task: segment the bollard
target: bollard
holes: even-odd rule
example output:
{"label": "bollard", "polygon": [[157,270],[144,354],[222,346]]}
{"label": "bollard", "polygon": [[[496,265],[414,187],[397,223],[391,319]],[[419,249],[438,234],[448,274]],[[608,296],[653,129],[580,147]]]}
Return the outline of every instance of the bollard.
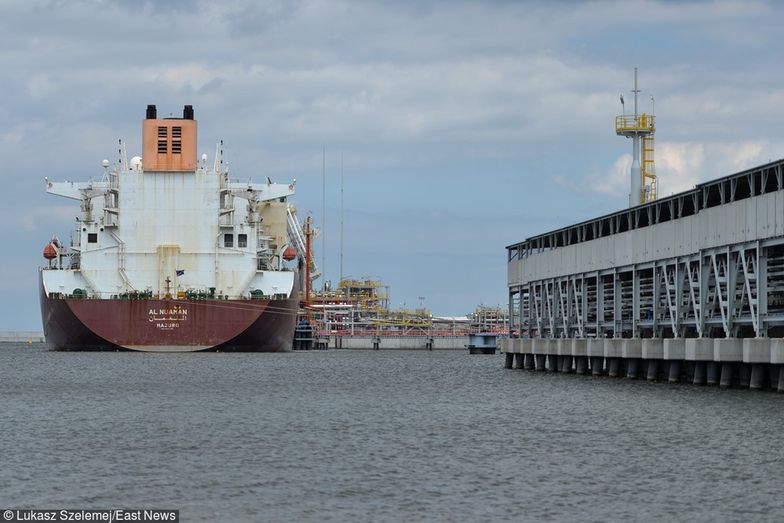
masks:
{"label": "bollard", "polygon": [[547,357],[548,371],[551,372],[557,372],[558,370],[558,358],[556,355],[550,354]]}
{"label": "bollard", "polygon": [[695,361],[695,365],[693,381],[693,385],[704,385],[706,381],[706,361]]}
{"label": "bollard", "polygon": [[719,363],[715,361],[708,361],[707,364],[706,377],[706,381],[707,385],[715,385],[719,384],[720,374],[721,367]]}
{"label": "bollard", "polygon": [[765,369],[765,364],[759,363],[754,363],[751,367],[751,373],[749,385],[749,388],[755,390],[759,390],[763,389],[766,367]]}
{"label": "bollard", "polygon": [[523,354],[519,353],[515,354],[515,359],[514,368],[517,369],[522,369],[523,367]]}
{"label": "bollard", "polygon": [[535,359],[535,369],[538,371],[544,371],[545,369],[545,355],[543,354],[536,354],[534,355]]}
{"label": "bollard", "polygon": [[575,359],[576,374],[581,375],[586,375],[588,368],[588,356],[576,356]]}
{"label": "bollard", "polygon": [[512,353],[506,353],[505,356],[505,368],[510,369],[512,368],[513,364],[514,354]]}
{"label": "bollard", "polygon": [[627,378],[632,379],[637,379],[638,375],[639,364],[640,362],[639,358],[632,358],[627,361]]}
{"label": "bollard", "polygon": [[668,379],[669,383],[676,383],[680,382],[681,360],[671,360],[669,363],[669,368]]}
{"label": "bollard", "polygon": [[524,369],[528,370],[532,370],[535,368],[534,359],[534,355],[529,353],[525,353],[527,354],[524,354]]}
{"label": "bollard", "polygon": [[656,381],[658,377],[658,373],[659,361],[655,359],[648,360],[647,375],[647,381]]}
{"label": "bollard", "polygon": [[618,377],[620,374],[620,358],[616,357],[611,357],[613,358],[608,358],[608,375],[611,377]]}
{"label": "bollard", "polygon": [[722,362],[721,368],[720,387],[725,388],[731,387],[732,383],[735,364],[731,362]]}

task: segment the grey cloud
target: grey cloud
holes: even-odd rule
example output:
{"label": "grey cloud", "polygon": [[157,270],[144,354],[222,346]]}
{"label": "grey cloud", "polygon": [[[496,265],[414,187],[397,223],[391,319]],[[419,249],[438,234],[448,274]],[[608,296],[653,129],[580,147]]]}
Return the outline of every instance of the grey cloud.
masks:
{"label": "grey cloud", "polygon": [[[53,232],[66,233],[69,225],[32,209],[62,203],[42,195],[41,178],[82,179],[99,175],[102,158],[117,159],[117,138],[125,138],[131,155],[139,151],[140,124],[146,104],[155,102],[163,113],[178,112],[186,102],[195,105],[202,151],[212,156],[216,140],[224,138],[234,175],[299,179],[297,203],[304,210],[320,210],[321,147],[328,146],[329,201],[335,202],[336,156],[345,151],[352,209],[370,208],[381,215],[373,232],[358,226],[351,240],[364,249],[387,236],[399,239],[395,260],[410,259],[417,244],[405,239],[414,222],[393,220],[399,210],[435,209],[449,218],[421,220],[435,233],[426,258],[410,263],[426,274],[444,258],[456,260],[454,278],[476,285],[467,295],[490,289],[503,300],[503,265],[489,265],[495,272],[485,280],[472,277],[481,258],[464,258],[465,251],[477,249],[476,238],[492,233],[480,248],[491,254],[518,237],[623,205],[621,197],[568,192],[551,180],[580,181],[589,173],[605,174],[630,147],[612,131],[618,93],[630,89],[632,68],[638,64],[644,91],[656,95],[659,140],[672,143],[725,144],[756,142],[777,134],[784,109],[778,28],[782,7],[766,2],[326,2],[154,2],[150,1],[4,2],[0,10],[6,28],[0,35],[0,64],[3,80],[0,178],[7,189],[0,197],[0,205],[18,218],[1,231],[0,240],[27,255],[14,258],[14,275],[37,266],[40,246]],[[352,274],[374,273],[388,280],[398,296],[411,286],[395,269],[394,261],[361,253],[350,260]],[[442,313],[464,314],[476,304],[437,297],[452,292],[453,281],[443,280],[431,294],[430,305]],[[779,141],[772,138],[764,153],[775,155]],[[642,20],[646,24],[640,41],[631,38]],[[20,316],[10,316],[6,328],[17,328]],[[19,299],[22,290],[14,287],[7,299]],[[327,224],[337,223],[332,202]],[[709,162],[702,175],[721,167]]]}

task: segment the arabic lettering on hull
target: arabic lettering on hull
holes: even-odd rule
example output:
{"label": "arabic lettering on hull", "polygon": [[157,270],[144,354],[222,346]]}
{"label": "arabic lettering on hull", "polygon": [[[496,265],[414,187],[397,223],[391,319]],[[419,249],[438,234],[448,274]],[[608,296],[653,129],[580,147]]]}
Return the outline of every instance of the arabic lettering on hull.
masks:
{"label": "arabic lettering on hull", "polygon": [[180,327],[180,322],[188,320],[188,311],[186,308],[179,306],[172,306],[174,307],[160,308],[156,309],[150,308],[148,312],[148,321],[155,324],[156,328],[163,330],[172,330]]}

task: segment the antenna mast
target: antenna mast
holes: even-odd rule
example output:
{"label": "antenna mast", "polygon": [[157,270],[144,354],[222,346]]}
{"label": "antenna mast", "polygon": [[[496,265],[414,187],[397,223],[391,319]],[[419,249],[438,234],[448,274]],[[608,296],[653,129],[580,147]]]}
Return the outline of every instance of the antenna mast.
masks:
{"label": "antenna mast", "polygon": [[[322,273],[326,275],[326,184],[325,165],[325,146],[323,146],[322,171],[322,225],[321,229],[322,243]],[[326,276],[323,283],[324,289],[326,292]]]}
{"label": "antenna mast", "polygon": [[340,202],[340,272],[340,276],[339,285],[343,280],[343,262],[344,240],[344,179],[343,158],[343,154],[341,151],[341,179]]}

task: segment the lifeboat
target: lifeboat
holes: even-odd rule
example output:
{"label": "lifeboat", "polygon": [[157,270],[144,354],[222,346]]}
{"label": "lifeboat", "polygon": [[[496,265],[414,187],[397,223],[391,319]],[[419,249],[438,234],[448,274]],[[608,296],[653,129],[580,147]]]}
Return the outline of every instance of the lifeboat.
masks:
{"label": "lifeboat", "polygon": [[283,259],[287,261],[291,261],[295,259],[297,254],[295,249],[291,246],[289,245],[284,251],[283,255]]}
{"label": "lifeboat", "polygon": [[43,251],[43,255],[45,259],[50,260],[57,258],[57,249],[54,243],[49,243],[44,247]]}

